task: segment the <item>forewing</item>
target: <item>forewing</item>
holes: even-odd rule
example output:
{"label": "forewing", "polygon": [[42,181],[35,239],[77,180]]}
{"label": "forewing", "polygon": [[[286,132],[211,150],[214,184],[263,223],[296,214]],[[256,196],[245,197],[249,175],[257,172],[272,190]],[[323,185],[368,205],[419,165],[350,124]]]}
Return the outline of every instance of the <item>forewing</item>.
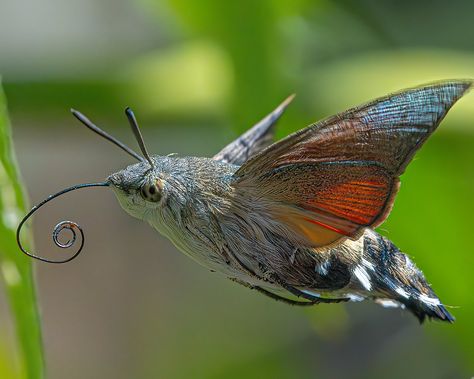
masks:
{"label": "forewing", "polygon": [[213,159],[236,165],[241,165],[251,157],[272,143],[274,131],[274,127],[286,108],[294,98],[293,94],[283,102],[272,112],[246,132],[223,149],[213,157]]}
{"label": "forewing", "polygon": [[[437,127],[449,109],[471,85],[467,80],[434,84],[408,90],[381,98],[363,106],[352,109],[306,128],[272,145],[246,162],[235,174],[236,196],[247,196],[259,201],[266,201],[268,210],[276,219],[284,222],[313,245],[318,246],[332,242],[343,236],[356,237],[361,228],[369,226],[376,227],[387,218],[398,188],[398,179],[417,150]],[[296,226],[301,222],[329,230],[333,233],[320,238],[315,231],[301,233]]]}

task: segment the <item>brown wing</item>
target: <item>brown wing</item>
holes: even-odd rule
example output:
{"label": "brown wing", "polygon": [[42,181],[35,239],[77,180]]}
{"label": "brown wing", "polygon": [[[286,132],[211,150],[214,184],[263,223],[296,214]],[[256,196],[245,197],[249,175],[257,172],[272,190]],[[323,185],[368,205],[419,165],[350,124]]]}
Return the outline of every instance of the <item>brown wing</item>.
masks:
{"label": "brown wing", "polygon": [[[342,236],[356,237],[361,228],[369,226],[376,227],[384,221],[390,212],[399,184],[398,179],[417,150],[436,128],[452,105],[462,96],[472,83],[467,81],[454,81],[435,84],[408,90],[379,99],[330,118],[289,136],[281,141],[272,145],[246,162],[235,174],[234,186],[238,195],[254,197],[256,201],[266,200],[270,205],[269,212],[279,219],[285,218],[285,222],[312,244],[318,246],[333,242]],[[297,227],[302,222],[306,230],[309,224],[318,226],[302,233]],[[321,228],[332,231],[322,237],[318,234]],[[284,215],[287,208],[289,216]]]}

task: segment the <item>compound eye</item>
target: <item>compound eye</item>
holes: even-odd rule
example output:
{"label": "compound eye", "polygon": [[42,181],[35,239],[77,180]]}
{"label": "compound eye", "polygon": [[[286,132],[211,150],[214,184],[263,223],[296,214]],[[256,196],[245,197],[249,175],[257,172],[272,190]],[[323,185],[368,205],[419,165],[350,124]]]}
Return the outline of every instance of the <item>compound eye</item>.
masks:
{"label": "compound eye", "polygon": [[159,202],[161,199],[161,189],[157,184],[153,183],[147,183],[143,184],[140,190],[141,196],[142,196],[144,200],[152,202]]}

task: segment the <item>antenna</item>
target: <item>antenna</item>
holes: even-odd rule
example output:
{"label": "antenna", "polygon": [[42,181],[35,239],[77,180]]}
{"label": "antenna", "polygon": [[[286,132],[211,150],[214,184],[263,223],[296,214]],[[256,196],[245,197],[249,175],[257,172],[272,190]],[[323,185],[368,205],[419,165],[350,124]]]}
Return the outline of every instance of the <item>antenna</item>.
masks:
{"label": "antenna", "polygon": [[149,154],[144,142],[138,123],[133,112],[130,107],[125,108],[125,113],[127,117],[133,132],[135,136],[141,151],[146,160],[150,163],[151,167],[154,169],[155,165],[152,159]]}
{"label": "antenna", "polygon": [[87,117],[77,110],[71,109],[71,113],[83,124],[88,128],[102,137],[111,142],[120,148],[139,161],[144,161],[143,157],[139,156],[136,152],[106,132],[101,129],[91,121]]}

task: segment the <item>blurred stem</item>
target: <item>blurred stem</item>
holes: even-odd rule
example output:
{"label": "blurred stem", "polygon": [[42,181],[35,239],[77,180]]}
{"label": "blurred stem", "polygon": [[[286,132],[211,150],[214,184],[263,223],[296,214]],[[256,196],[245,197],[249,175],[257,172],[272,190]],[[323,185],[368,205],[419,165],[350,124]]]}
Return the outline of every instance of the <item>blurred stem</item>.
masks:
{"label": "blurred stem", "polygon": [[[36,299],[36,293],[31,260],[21,254],[16,244],[15,233],[19,218],[26,210],[26,202],[24,197],[14,152],[11,141],[11,130],[7,113],[6,99],[0,86],[0,210],[1,214],[0,225],[0,275],[4,281],[10,306],[14,319],[21,361],[21,376],[30,379],[39,379],[44,377],[44,363],[40,322]],[[31,234],[25,240],[26,245],[31,247],[32,243]]]}

